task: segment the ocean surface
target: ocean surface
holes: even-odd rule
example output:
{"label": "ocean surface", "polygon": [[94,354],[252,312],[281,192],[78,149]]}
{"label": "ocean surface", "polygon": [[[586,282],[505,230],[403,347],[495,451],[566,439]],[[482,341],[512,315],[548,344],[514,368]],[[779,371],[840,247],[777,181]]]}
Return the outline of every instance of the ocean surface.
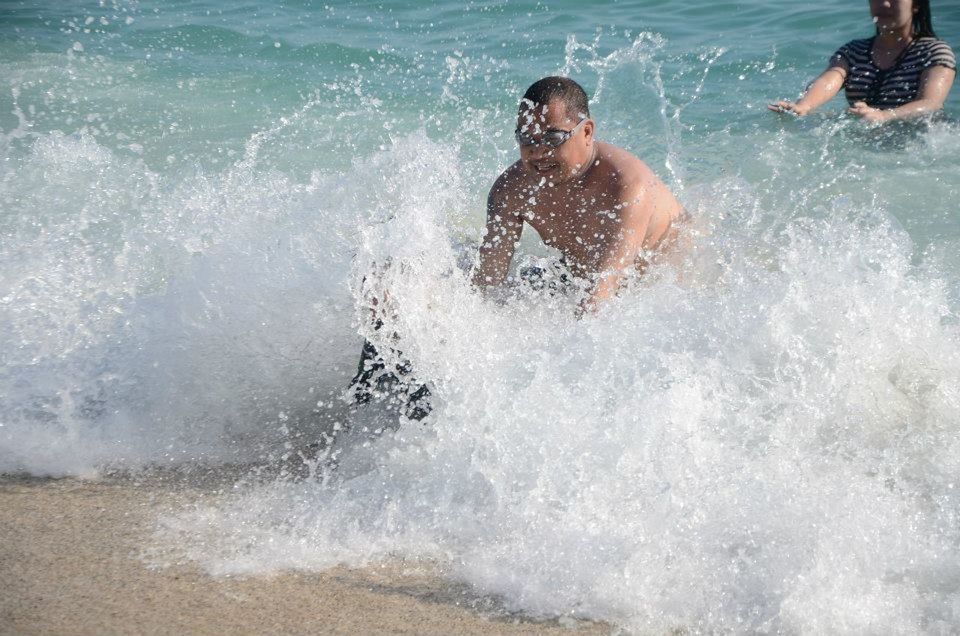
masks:
{"label": "ocean surface", "polygon": [[[840,44],[872,33],[867,3],[708,2],[419,2],[6,1],[0,14],[0,472],[88,476],[115,469],[249,467],[250,477],[221,505],[170,514],[157,538],[217,574],[255,574],[402,558],[432,564],[450,578],[527,615],[591,617],[637,632],[948,633],[960,625],[960,86],[937,122],[873,129],[845,115],[843,96],[805,120],[769,113],[766,102],[797,96]],[[684,256],[661,264],[594,318],[574,320],[574,301],[521,290],[500,302],[482,301],[466,284],[491,182],[518,156],[512,136],[517,99],[534,79],[568,73],[588,89],[599,137],[637,153],[672,187],[694,218]],[[364,335],[384,344],[365,319],[370,297],[389,289],[394,333],[419,377],[431,381],[435,409],[426,424],[396,419],[374,407],[351,413],[345,397]],[[934,28],[960,49],[960,3],[934,0]],[[551,256],[528,231],[514,265],[543,262]]]}

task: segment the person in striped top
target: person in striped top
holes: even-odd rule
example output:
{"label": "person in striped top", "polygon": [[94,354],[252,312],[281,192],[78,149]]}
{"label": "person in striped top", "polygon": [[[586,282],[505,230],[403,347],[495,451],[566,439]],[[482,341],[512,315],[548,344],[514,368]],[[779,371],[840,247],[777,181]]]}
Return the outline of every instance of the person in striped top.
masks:
{"label": "person in striped top", "polygon": [[867,121],[876,123],[921,116],[941,111],[956,75],[956,58],[948,44],[936,38],[932,26],[930,0],[870,0],[870,8],[876,27],[876,35],[870,38],[854,40],[841,47],[831,59],[826,71],[811,84],[798,102],[780,101],[769,105],[770,110],[804,116],[830,100],[844,87],[849,105],[848,112]]}

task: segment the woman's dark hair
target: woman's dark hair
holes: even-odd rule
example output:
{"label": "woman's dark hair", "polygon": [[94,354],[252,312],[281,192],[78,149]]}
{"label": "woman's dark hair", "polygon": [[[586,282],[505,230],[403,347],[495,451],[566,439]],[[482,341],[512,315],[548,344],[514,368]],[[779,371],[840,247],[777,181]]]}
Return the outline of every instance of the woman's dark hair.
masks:
{"label": "woman's dark hair", "polygon": [[[932,20],[930,4],[930,0],[913,0],[913,5],[914,13],[912,23],[914,38],[928,37],[937,38],[932,26]],[[876,31],[879,35],[879,26]]]}
{"label": "woman's dark hair", "polygon": [[930,4],[930,0],[913,0],[913,6],[916,11],[913,18],[913,31],[914,37],[936,37],[932,25],[932,20]]}

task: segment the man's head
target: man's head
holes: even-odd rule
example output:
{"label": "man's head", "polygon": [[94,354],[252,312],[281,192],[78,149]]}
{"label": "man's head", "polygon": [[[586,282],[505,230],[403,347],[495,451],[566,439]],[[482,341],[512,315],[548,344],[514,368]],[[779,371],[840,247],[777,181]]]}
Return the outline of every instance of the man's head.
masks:
{"label": "man's head", "polygon": [[593,157],[594,123],[590,118],[588,99],[583,87],[567,77],[550,76],[539,80],[529,87],[520,102],[518,111],[517,136],[523,165],[529,172],[547,178],[550,183],[558,183],[577,177],[585,171],[585,164]]}

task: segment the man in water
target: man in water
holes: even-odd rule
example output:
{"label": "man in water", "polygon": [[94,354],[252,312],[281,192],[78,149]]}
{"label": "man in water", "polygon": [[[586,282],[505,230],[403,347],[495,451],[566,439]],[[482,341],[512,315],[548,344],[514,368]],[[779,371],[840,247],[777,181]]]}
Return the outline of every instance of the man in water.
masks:
{"label": "man in water", "polygon": [[590,282],[589,293],[580,306],[583,311],[592,311],[605,300],[616,294],[627,273],[644,269],[646,258],[671,240],[676,232],[675,226],[685,211],[668,188],[644,162],[625,150],[595,139],[595,125],[590,116],[587,95],[581,86],[569,78],[552,76],[539,80],[529,87],[520,102],[516,132],[521,158],[502,173],[492,187],[488,196],[486,230],[472,282],[481,289],[503,285],[525,221],[537,232],[545,244],[558,249],[573,276]]}
{"label": "man in water", "polygon": [[[592,312],[598,304],[616,294],[627,273],[643,269],[647,257],[669,242],[676,233],[675,225],[685,212],[670,191],[648,166],[627,151],[595,139],[586,93],[575,81],[564,77],[545,77],[532,85],[521,100],[516,132],[521,158],[498,177],[488,196],[486,233],[472,283],[483,290],[504,283],[525,222],[535,229],[545,243],[559,250],[571,275],[590,282],[590,290],[580,309]],[[421,420],[431,412],[429,388],[415,379],[409,363],[395,350],[399,364],[387,365],[373,344],[366,342],[353,384],[356,403],[389,400],[411,419]]]}

